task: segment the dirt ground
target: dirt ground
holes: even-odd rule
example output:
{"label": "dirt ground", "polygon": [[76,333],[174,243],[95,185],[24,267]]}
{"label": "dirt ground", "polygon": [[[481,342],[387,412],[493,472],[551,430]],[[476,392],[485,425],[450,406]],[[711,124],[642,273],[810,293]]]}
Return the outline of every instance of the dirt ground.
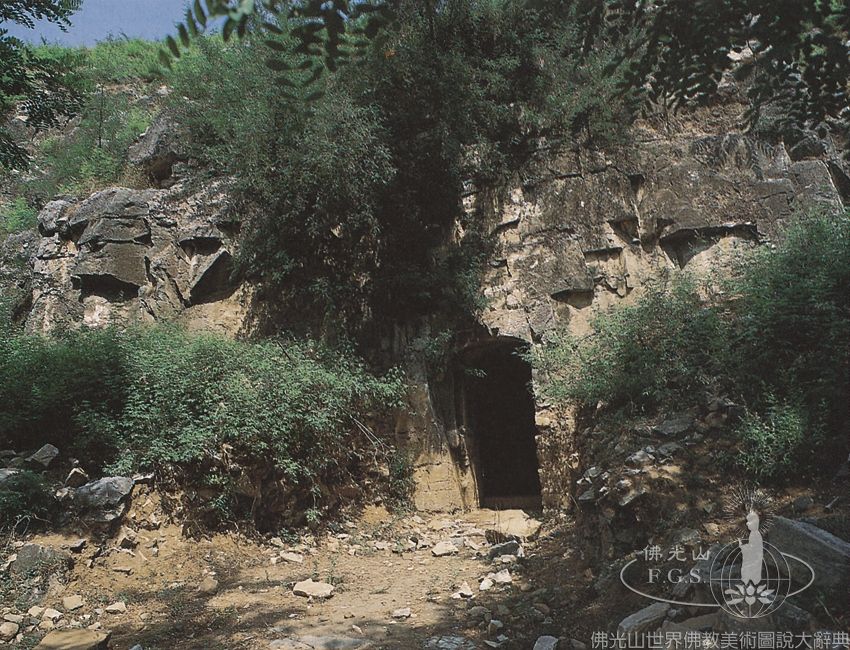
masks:
{"label": "dirt ground", "polygon": [[[587,540],[569,516],[537,522],[521,511],[481,511],[433,516],[393,515],[380,506],[369,506],[356,517],[317,537],[307,533],[285,539],[259,539],[231,533],[193,538],[164,515],[155,492],[144,486],[135,496],[124,527],[110,536],[71,526],[64,532],[36,535],[12,543],[3,555],[7,557],[25,542],[68,550],[76,561],[63,579],[48,578],[43,591],[18,589],[0,607],[2,613],[24,614],[32,603],[57,609],[56,628],[79,627],[112,631],[111,649],[171,650],[350,649],[398,650],[428,648],[455,650],[479,648],[531,649],[539,636],[546,634],[591,645],[591,633],[613,629],[624,616],[647,605],[644,599],[620,587],[615,577],[608,586],[578,549],[587,548]],[[39,623],[39,616],[26,617],[21,626],[22,638],[11,642],[11,647],[33,648],[51,624]],[[294,594],[294,584],[309,579],[334,586],[330,598],[312,598]],[[502,555],[491,552],[506,531],[532,536]],[[83,605],[70,610],[62,599],[80,595]],[[500,575],[488,591],[479,589],[483,579]],[[781,501],[787,506],[799,493],[790,489]],[[438,548],[449,549],[449,555],[435,556]],[[817,502],[827,502],[826,492]]]}
{"label": "dirt ground", "polygon": [[[136,532],[132,541],[115,536],[102,545],[93,538],[79,554],[64,584],[54,580],[41,604],[62,611],[63,597],[81,595],[84,607],[64,614],[64,623],[112,630],[113,648],[130,648],[139,643],[145,650],[184,649],[268,649],[272,641],[326,637],[327,647],[350,647],[333,643],[364,641],[362,648],[389,649],[420,648],[432,637],[461,636],[479,647],[530,648],[541,633],[560,635],[586,626],[574,624],[569,614],[593,581],[592,573],[570,551],[569,522],[547,522],[533,541],[524,541],[520,554],[490,560],[486,533],[511,513],[483,511],[425,519],[416,515],[395,517],[380,507],[369,507],[358,520],[342,524],[342,531],[316,539],[309,535],[289,540],[257,541],[232,533],[190,540],[176,524]],[[331,598],[309,598],[293,594],[294,583],[311,578],[334,586]],[[75,530],[68,534],[39,535],[26,541],[56,548],[69,548],[86,536]],[[511,581],[481,592],[478,585],[487,574],[508,571]],[[433,554],[435,544],[450,541],[458,552],[439,557]],[[125,603],[126,611],[112,614],[104,610],[114,603]],[[285,561],[281,553],[301,554],[302,562]],[[455,595],[466,586],[471,597]],[[131,512],[131,519],[139,519],[140,512]],[[32,630],[34,639],[44,630]]]}

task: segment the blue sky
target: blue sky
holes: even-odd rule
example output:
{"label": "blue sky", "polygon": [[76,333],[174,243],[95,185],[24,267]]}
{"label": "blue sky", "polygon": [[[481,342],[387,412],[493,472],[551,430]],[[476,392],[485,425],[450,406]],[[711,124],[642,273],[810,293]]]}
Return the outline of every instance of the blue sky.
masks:
{"label": "blue sky", "polygon": [[18,38],[33,43],[40,43],[42,38],[51,43],[59,43],[67,45],[91,45],[110,36],[119,37],[123,35],[150,39],[159,39],[170,33],[174,33],[174,25],[185,16],[187,0],[83,0],[82,9],[71,17],[72,25],[67,32],[62,32],[57,26],[46,23],[39,24],[33,31],[14,24],[4,24],[0,25]]}

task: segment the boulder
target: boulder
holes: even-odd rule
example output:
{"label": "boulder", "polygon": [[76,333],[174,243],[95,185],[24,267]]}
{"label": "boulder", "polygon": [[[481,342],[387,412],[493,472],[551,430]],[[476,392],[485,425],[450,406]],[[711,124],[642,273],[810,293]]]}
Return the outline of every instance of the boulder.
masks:
{"label": "boulder", "polygon": [[[782,552],[796,556],[811,565],[814,572],[814,588],[830,590],[844,587],[845,594],[850,580],[850,544],[826,531],[806,522],[777,517],[768,534],[768,540]],[[794,560],[788,560],[790,574],[795,583],[806,584],[810,577],[807,568]]]}
{"label": "boulder", "polygon": [[45,444],[37,451],[28,457],[26,458],[26,462],[31,465],[40,466],[46,469],[59,454],[59,449],[50,444]]}
{"label": "boulder", "polygon": [[92,523],[111,523],[121,518],[125,513],[128,507],[128,500],[134,484],[133,479],[125,477],[107,477],[86,484],[74,490],[72,494],[73,501],[83,519]]}
{"label": "boulder", "polygon": [[43,638],[40,644],[36,646],[36,650],[107,650],[110,636],[110,632],[103,632],[75,629],[53,631]]}

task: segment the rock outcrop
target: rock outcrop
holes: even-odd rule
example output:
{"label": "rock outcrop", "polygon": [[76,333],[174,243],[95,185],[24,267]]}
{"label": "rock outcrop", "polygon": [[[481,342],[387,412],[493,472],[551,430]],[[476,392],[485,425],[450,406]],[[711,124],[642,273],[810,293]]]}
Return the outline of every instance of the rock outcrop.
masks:
{"label": "rock outcrop", "polygon": [[101,191],[78,203],[61,199],[48,203],[39,215],[39,238],[29,259],[32,271],[27,327],[33,331],[48,331],[82,325],[97,326],[135,322],[178,320],[192,327],[236,333],[243,327],[248,309],[247,288],[231,280],[235,233],[238,225],[224,189],[215,183],[191,196],[182,188],[137,190],[116,187]]}

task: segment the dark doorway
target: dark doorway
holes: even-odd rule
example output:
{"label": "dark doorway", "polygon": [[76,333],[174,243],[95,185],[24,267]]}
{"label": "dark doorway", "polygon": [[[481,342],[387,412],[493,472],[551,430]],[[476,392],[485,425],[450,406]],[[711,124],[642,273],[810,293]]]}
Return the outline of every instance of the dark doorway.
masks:
{"label": "dark doorway", "polygon": [[468,351],[464,357],[462,382],[465,419],[471,438],[481,507],[539,507],[541,493],[535,440],[534,401],[530,388],[531,366],[519,355],[524,348],[521,343],[510,339],[493,341],[484,346]]}

